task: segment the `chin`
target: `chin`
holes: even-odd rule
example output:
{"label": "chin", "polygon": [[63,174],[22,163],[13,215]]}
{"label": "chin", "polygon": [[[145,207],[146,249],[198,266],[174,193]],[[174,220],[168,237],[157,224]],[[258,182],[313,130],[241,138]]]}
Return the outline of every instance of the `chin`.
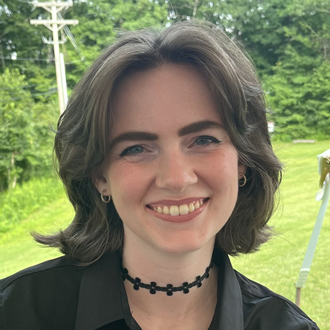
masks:
{"label": "chin", "polygon": [[207,247],[211,244],[214,246],[214,238],[212,241],[203,239],[204,240],[198,239],[188,238],[190,239],[180,239],[175,241],[173,240],[168,240],[164,242],[158,242],[157,246],[159,250],[161,250],[166,253],[171,254],[185,254],[197,251]]}

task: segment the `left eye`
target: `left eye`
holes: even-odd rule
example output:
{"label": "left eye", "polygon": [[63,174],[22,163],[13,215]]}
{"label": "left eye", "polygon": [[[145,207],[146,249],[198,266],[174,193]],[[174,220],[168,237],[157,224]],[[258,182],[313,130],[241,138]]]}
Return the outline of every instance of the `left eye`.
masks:
{"label": "left eye", "polygon": [[201,136],[197,138],[194,143],[196,144],[194,145],[201,145],[201,146],[205,145],[209,145],[213,143],[217,144],[221,142],[217,139],[213,137],[209,136]]}

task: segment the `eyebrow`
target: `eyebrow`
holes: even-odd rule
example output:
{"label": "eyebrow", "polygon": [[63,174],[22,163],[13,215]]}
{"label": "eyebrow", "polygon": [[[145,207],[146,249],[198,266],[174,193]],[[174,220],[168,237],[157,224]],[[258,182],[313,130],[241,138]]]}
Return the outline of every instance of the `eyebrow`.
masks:
{"label": "eyebrow", "polygon": [[[118,144],[124,141],[142,141],[140,140],[149,141],[153,141],[157,140],[159,136],[157,134],[140,131],[134,131],[132,132],[128,132],[121,134],[114,138],[110,145],[110,150],[114,148]],[[192,133],[196,133],[203,130],[211,128],[224,129],[223,125],[217,122],[211,121],[205,120],[207,121],[201,121],[190,124],[180,129],[179,130],[177,135],[181,137]]]}
{"label": "eyebrow", "polygon": [[134,132],[128,132],[121,134],[115,138],[113,140],[110,144],[110,150],[114,148],[114,146],[124,141],[137,141],[141,140],[150,141],[154,141],[158,139],[158,135],[152,133],[136,131]]}
{"label": "eyebrow", "polygon": [[194,123],[188,125],[182,128],[178,131],[178,135],[181,137],[189,134],[194,133],[207,129],[211,128],[224,129],[223,125],[217,122],[211,121],[205,120],[207,121],[201,121]]}

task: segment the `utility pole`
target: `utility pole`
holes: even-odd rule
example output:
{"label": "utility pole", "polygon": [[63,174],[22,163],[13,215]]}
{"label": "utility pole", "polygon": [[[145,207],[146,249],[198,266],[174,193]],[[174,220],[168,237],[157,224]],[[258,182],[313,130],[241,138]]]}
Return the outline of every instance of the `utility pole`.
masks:
{"label": "utility pole", "polygon": [[43,25],[53,32],[53,40],[55,61],[56,75],[57,82],[59,103],[60,113],[62,114],[65,108],[65,104],[64,99],[61,72],[59,45],[58,31],[62,29],[66,25],[76,25],[79,23],[78,20],[70,20],[58,19],[57,15],[59,12],[72,6],[72,2],[58,2],[52,1],[54,2],[35,3],[34,6],[37,7],[41,7],[51,13],[52,17],[50,20],[30,20],[30,23],[34,25]]}

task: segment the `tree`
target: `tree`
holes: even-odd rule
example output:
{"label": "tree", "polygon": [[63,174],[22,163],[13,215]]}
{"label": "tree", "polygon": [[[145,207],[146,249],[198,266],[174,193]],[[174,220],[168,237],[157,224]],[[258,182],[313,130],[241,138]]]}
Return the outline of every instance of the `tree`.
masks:
{"label": "tree", "polygon": [[286,38],[276,64],[273,69],[273,75],[264,78],[265,85],[269,92],[268,101],[274,113],[273,118],[277,127],[277,135],[279,139],[286,140],[297,138],[319,138],[323,139],[330,136],[330,101],[329,91],[330,87],[330,56],[329,52],[330,38],[330,1],[319,1],[307,0],[303,1],[293,0],[287,5],[284,14],[291,19],[283,28]]}
{"label": "tree", "polygon": [[34,26],[30,24],[30,19],[35,18],[47,18],[47,14],[43,9],[39,8],[34,9],[33,4],[26,1],[14,0],[0,0],[0,73],[4,73],[6,68],[11,70],[18,69],[20,73],[24,75],[28,81],[31,79],[31,93],[36,94],[46,92],[49,88],[46,84],[52,84],[56,80],[55,75],[54,60],[52,46],[44,43],[42,38],[48,38],[52,35],[48,29]]}
{"label": "tree", "polygon": [[51,162],[51,146],[52,136],[50,128],[50,124],[54,125],[56,118],[53,114],[54,112],[54,104],[50,103],[46,106],[41,102],[36,104],[28,88],[29,86],[24,75],[20,74],[19,69],[7,70],[0,77],[0,189],[13,188],[19,180],[27,179],[33,175],[37,169],[41,170],[48,167],[48,169]]}
{"label": "tree", "polygon": [[160,26],[165,24],[167,20],[167,7],[148,0],[94,0],[91,2],[76,0],[73,5],[72,9],[66,14],[66,18],[78,19],[80,23],[76,26],[72,26],[71,30],[76,40],[79,47],[85,58],[82,62],[79,56],[70,43],[66,43],[63,47],[67,62],[73,62],[67,66],[67,72],[68,86],[73,87],[79,80],[86,69],[96,58],[104,48],[114,41],[118,33],[127,30],[127,31],[139,29],[152,26]]}
{"label": "tree", "polygon": [[270,118],[276,122],[276,138],[287,140],[298,138],[316,137],[324,139],[329,135],[329,124],[330,108],[329,101],[330,15],[330,0],[293,0],[289,1],[277,0],[240,0],[212,1],[198,0],[194,1],[178,0],[172,0],[169,9],[171,20],[190,19],[194,17],[212,22],[224,30],[234,38],[243,44],[255,63],[267,91],[266,97],[273,114]]}
{"label": "tree", "polygon": [[243,44],[249,52],[255,63],[260,74],[272,74],[272,68],[276,63],[281,50],[282,43],[285,38],[284,27],[288,18],[280,14],[286,7],[286,2],[282,0],[248,0],[225,0],[227,1],[217,0],[214,1],[198,0],[191,1],[187,0],[175,0],[168,3],[169,17],[174,21],[196,18],[211,22],[226,31],[232,37]]}

